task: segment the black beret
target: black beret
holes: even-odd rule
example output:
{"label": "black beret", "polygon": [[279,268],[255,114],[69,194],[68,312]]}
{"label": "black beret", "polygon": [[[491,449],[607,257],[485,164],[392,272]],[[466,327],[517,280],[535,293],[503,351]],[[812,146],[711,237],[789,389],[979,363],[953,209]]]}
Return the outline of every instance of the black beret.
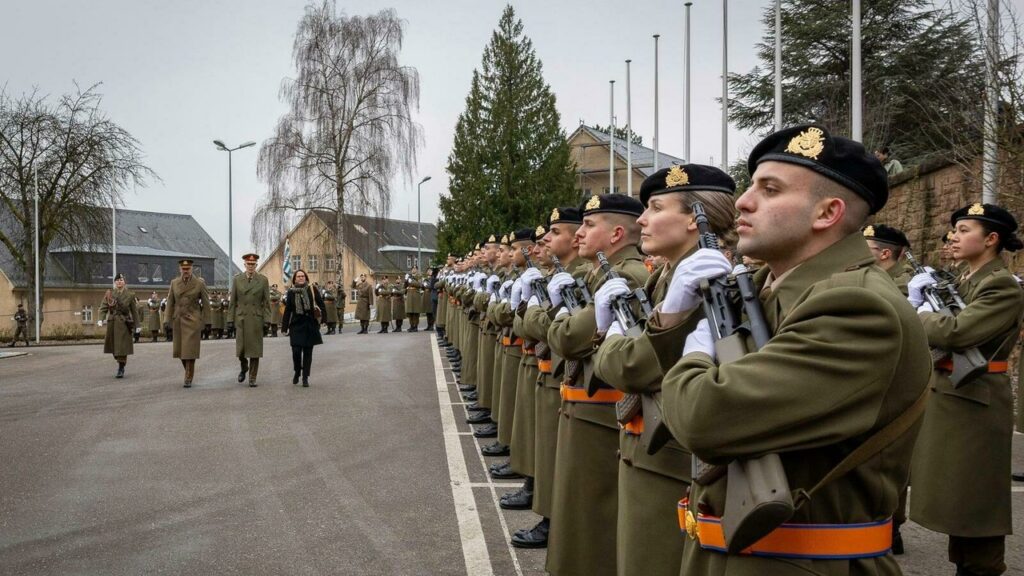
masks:
{"label": "black beret", "polygon": [[528,228],[524,228],[515,231],[509,235],[510,244],[515,242],[526,241],[534,241],[534,230]]}
{"label": "black beret", "polygon": [[570,207],[560,207],[553,209],[548,219],[548,229],[552,224],[561,223],[575,224],[577,225],[582,224],[582,211],[577,207]]}
{"label": "black beret", "polygon": [[120,280],[125,280],[125,277],[123,273],[118,273],[114,278],[115,281]]}
{"label": "black beret", "polygon": [[638,217],[643,213],[644,208],[640,201],[630,196],[622,194],[604,194],[600,195],[593,195],[583,204],[581,209],[584,217],[590,215],[601,213],[615,213]]}
{"label": "black beret", "polygon": [[490,234],[486,239],[481,242],[481,245],[492,244],[501,244],[501,234]]}
{"label": "black beret", "polygon": [[998,228],[1010,233],[1015,232],[1018,226],[1017,221],[1008,211],[1001,207],[991,204],[986,203],[984,204],[976,203],[969,206],[965,206],[953,213],[950,220],[951,225],[955,227],[956,223],[960,220],[967,219],[972,219],[986,222],[993,225]]}
{"label": "black beret", "polygon": [[870,213],[874,214],[884,206],[888,198],[888,176],[883,166],[873,154],[869,154],[861,143],[843,137],[833,136],[823,127],[815,125],[802,125],[781,130],[768,136],[755,147],[748,158],[748,171],[752,176],[761,162],[774,161],[793,163],[810,169],[838,183],[864,199],[870,207]]}
{"label": "black beret", "polygon": [[909,248],[910,244],[905,234],[900,230],[896,228],[882,224],[868,225],[863,230],[863,235],[865,238],[897,246],[903,246]]}
{"label": "black beret", "polygon": [[534,242],[537,242],[547,234],[548,228],[543,225],[538,225],[536,229],[533,232],[531,237]]}
{"label": "black beret", "polygon": [[673,192],[694,191],[712,191],[725,193],[731,195],[735,194],[735,183],[732,177],[717,167],[695,164],[685,164],[662,169],[649,176],[643,181],[640,191],[640,199],[643,205],[647,206],[650,196]]}
{"label": "black beret", "polygon": [[952,238],[953,232],[954,231],[947,231],[941,235],[940,240],[941,244],[946,244],[950,242]]}

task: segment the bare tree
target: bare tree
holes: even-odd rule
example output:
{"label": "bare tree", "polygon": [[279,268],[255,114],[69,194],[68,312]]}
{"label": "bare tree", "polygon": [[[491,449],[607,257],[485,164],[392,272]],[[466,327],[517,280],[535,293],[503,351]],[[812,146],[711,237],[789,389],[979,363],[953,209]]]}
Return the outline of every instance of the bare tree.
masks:
{"label": "bare tree", "polygon": [[[106,243],[99,231],[110,229],[110,211],[98,208],[121,204],[123,192],[129,184],[140,184],[148,177],[156,178],[155,173],[143,164],[139,143],[132,135],[112,121],[100,109],[101,97],[95,85],[86,90],[62,96],[55,105],[37,92],[14,98],[0,90],[0,242],[6,247],[29,282],[29,291],[34,293],[36,281],[34,270],[33,243],[35,177],[38,173],[39,201],[39,250],[44,256],[52,245],[81,245],[95,242]],[[40,275],[45,279],[46,259],[41,258]]]}
{"label": "bare tree", "polygon": [[324,0],[318,6],[308,5],[296,33],[293,51],[296,76],[282,83],[281,96],[291,108],[278,122],[274,136],[261,145],[258,162],[258,174],[268,185],[268,191],[253,216],[252,242],[265,248],[279,243],[282,224],[294,221],[293,216],[308,210],[326,210],[334,213],[336,250],[340,262],[344,237],[345,214],[386,216],[390,210],[391,182],[399,172],[411,184],[421,139],[421,129],[412,119],[412,112],[419,107],[419,78],[416,69],[399,64],[398,56],[403,42],[403,23],[392,8],[366,17],[338,15],[333,0]]}

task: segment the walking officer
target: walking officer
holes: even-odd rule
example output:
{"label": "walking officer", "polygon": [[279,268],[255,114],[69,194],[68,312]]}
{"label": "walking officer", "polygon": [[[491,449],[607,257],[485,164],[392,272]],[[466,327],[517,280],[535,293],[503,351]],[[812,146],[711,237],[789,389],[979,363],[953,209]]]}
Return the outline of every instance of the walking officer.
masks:
{"label": "walking officer", "polygon": [[240,367],[238,382],[244,382],[247,371],[249,375],[249,386],[255,388],[260,359],[263,354],[264,323],[271,317],[269,283],[266,277],[255,271],[259,256],[253,252],[242,256],[245,268],[244,272],[235,276],[231,286],[230,302],[227,317],[232,321],[236,331],[236,355],[239,359]]}
{"label": "walking officer", "polygon": [[128,355],[134,354],[133,335],[135,328],[141,321],[138,315],[134,293],[125,287],[125,276],[119,272],[114,278],[114,290],[108,290],[105,295],[100,307],[101,314],[105,314],[106,330],[104,344],[104,354],[112,354],[118,365],[116,378],[123,378]]}
{"label": "walking officer", "polygon": [[193,260],[188,258],[179,260],[179,277],[172,279],[166,302],[166,316],[171,326],[168,332],[173,334],[172,356],[181,360],[184,371],[184,388],[191,388],[195,370],[195,362],[200,356],[200,347],[203,322],[201,307],[203,302],[208,300],[207,288],[202,278],[194,276],[192,272]]}

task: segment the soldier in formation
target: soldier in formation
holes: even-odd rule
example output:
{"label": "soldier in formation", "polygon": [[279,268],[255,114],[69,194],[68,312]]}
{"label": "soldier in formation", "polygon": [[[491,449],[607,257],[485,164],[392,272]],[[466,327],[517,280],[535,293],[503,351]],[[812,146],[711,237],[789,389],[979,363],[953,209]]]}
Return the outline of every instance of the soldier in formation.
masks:
{"label": "soldier in formation", "polygon": [[270,337],[277,337],[278,332],[281,321],[283,304],[282,299],[282,295],[278,288],[278,284],[271,284],[270,291],[271,314],[268,329]]}
{"label": "soldier in formation", "polygon": [[160,309],[160,319],[163,329],[166,342],[171,342],[173,338],[172,325],[171,319],[167,313],[167,299],[170,293],[168,291],[168,295],[161,300]]}
{"label": "soldier in formation", "polygon": [[104,354],[112,354],[118,366],[115,378],[123,378],[128,356],[133,354],[134,335],[135,327],[141,324],[141,319],[138,314],[134,293],[126,287],[124,274],[118,273],[115,277],[113,290],[108,290],[104,296],[100,306],[100,311],[103,316],[106,327],[104,346]]}
{"label": "soldier in formation", "polygon": [[390,301],[391,285],[388,275],[384,275],[381,280],[375,287],[375,294],[378,302],[377,311],[377,321],[382,325],[378,333],[384,334],[388,333],[390,323],[392,320],[392,313]]}
{"label": "soldier in formation", "polygon": [[337,328],[336,333],[341,334],[342,332],[345,319],[345,312],[347,295],[343,288],[344,284],[342,280],[337,284],[335,306],[337,321]]}
{"label": "soldier in formation", "polygon": [[154,291],[146,302],[146,327],[151,337],[153,343],[157,341],[161,325],[160,316],[161,301],[155,291]]}
{"label": "soldier in formation", "polygon": [[256,387],[260,359],[263,355],[263,345],[264,325],[270,317],[270,289],[268,279],[256,271],[259,256],[253,252],[243,256],[245,271],[234,277],[231,287],[230,302],[227,315],[237,331],[236,344],[236,355],[240,361],[239,383],[244,382],[247,372],[249,377],[249,387]]}
{"label": "soldier in formation", "polygon": [[[461,259],[451,258],[437,279],[439,337],[456,376],[477,436],[498,437],[483,453],[511,457],[490,470],[495,478],[526,477],[523,487],[500,498],[502,508],[532,508],[542,520],[511,538],[516,547],[548,547],[546,569],[552,575],[587,574],[900,574],[892,554],[911,468],[916,483],[909,516],[926,527],[949,535],[949,558],[960,576],[1004,573],[1005,535],[1010,532],[1009,474],[1013,408],[1005,361],[1019,334],[1024,292],[1000,255],[1024,247],[1016,235],[1017,221],[1000,206],[973,203],[952,214],[945,273],[910,265],[906,234],[870,219],[888,200],[886,171],[859,143],[833,135],[821,126],[803,125],[775,132],[756,146],[747,161],[753,184],[736,198],[732,179],[718,168],[689,164],[662,169],[643,181],[639,202],[621,195],[594,195],[578,208],[560,207],[526,239],[521,232],[489,236]],[[938,290],[956,290],[965,304],[951,313]],[[974,348],[982,362],[965,374],[959,366]],[[661,262],[649,272],[638,246]],[[733,268],[733,253],[749,265]]]}
{"label": "soldier in formation", "polygon": [[406,309],[407,277],[401,277],[396,276],[395,282],[390,285],[390,293],[391,317],[395,323],[395,325],[393,333],[401,333],[404,320],[406,316]]}
{"label": "soldier in formation", "polygon": [[211,293],[210,304],[210,312],[212,321],[211,328],[211,337],[217,340],[221,339],[224,333],[225,319],[225,310],[222,302],[221,293],[217,291]]}
{"label": "soldier in formation", "polygon": [[326,334],[329,335],[335,334],[338,326],[338,316],[336,302],[337,294],[334,282],[332,280],[327,282],[324,288],[320,290],[325,307],[324,314],[325,321],[327,328]]}
{"label": "soldier in formation", "polygon": [[[373,286],[367,280],[365,274],[360,274],[358,281],[353,280],[352,285],[356,299],[356,306],[355,317],[360,323],[360,330],[356,334],[367,334],[370,320],[370,312],[373,301]],[[382,305],[378,300],[378,307]],[[386,301],[383,305],[387,305]]]}

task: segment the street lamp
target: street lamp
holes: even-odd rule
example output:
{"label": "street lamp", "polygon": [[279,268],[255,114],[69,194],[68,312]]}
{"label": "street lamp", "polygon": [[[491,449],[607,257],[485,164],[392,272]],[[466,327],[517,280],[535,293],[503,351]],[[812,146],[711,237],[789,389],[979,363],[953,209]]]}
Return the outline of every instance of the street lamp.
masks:
{"label": "street lamp", "polygon": [[422,243],[421,238],[421,230],[420,189],[423,183],[430,180],[432,176],[426,176],[417,184],[417,268],[421,270],[422,269],[421,262],[421,247]]}
{"label": "street lamp", "polygon": [[231,268],[233,260],[232,220],[232,158],[231,153],[237,150],[255,145],[255,141],[248,141],[234,148],[229,148],[220,140],[214,140],[213,142],[219,150],[228,152],[229,156],[229,219],[229,247],[228,278],[228,288],[230,292],[233,276],[231,273]]}

